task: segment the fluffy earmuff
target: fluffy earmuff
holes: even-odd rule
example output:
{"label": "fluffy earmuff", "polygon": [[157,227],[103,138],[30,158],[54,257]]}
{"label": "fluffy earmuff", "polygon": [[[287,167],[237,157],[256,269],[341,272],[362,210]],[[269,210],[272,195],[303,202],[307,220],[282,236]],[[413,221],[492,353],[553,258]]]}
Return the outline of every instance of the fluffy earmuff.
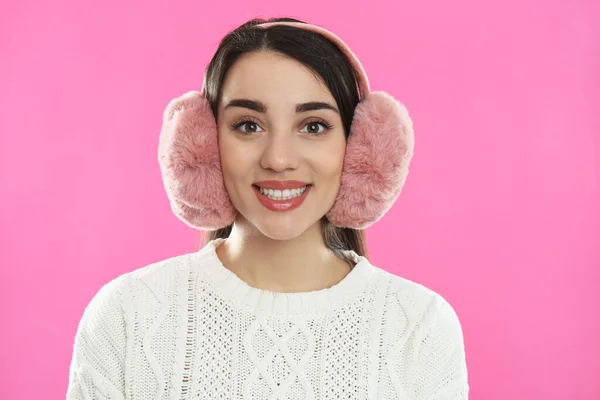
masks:
{"label": "fluffy earmuff", "polygon": [[[414,139],[413,124],[405,107],[386,92],[370,92],[368,79],[358,59],[338,37],[323,28],[309,24],[290,22],[273,22],[257,26],[265,29],[274,25],[287,25],[316,32],[326,37],[337,45],[347,56],[355,71],[361,99],[355,110],[346,149],[338,197],[326,216],[335,226],[363,229],[378,221],[391,207],[398,197],[406,180],[414,149]],[[199,229],[216,229],[226,227],[233,222],[237,213],[229,198],[224,184],[219,155],[217,125],[203,91],[193,91],[171,101],[165,109],[159,143],[159,162],[164,184],[173,212],[189,226]]]}
{"label": "fluffy earmuff", "polygon": [[164,185],[173,211],[177,217],[190,226],[199,229],[219,229],[231,224],[235,218],[236,212],[231,202],[224,185],[219,153],[216,121],[203,92],[191,91],[169,103],[163,115],[163,122],[159,140],[159,162]]}
{"label": "fluffy earmuff", "polygon": [[326,216],[335,226],[359,229],[364,229],[380,219],[392,206],[398,197],[406,180],[414,148],[414,138],[412,122],[405,107],[385,92],[374,92],[356,107],[347,144],[339,192],[335,203]]}

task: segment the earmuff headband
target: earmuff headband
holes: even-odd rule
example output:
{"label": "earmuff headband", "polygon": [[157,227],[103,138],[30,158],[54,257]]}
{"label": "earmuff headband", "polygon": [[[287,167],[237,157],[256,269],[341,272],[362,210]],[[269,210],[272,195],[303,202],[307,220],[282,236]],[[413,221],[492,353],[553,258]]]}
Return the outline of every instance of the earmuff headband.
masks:
{"label": "earmuff headband", "polygon": [[370,93],[370,84],[366,73],[358,58],[346,44],[336,35],[327,29],[311,24],[296,22],[269,22],[255,26],[261,28],[266,29],[273,26],[288,26],[303,29],[317,33],[327,38],[337,46],[347,58],[355,72],[361,100],[366,99]]}

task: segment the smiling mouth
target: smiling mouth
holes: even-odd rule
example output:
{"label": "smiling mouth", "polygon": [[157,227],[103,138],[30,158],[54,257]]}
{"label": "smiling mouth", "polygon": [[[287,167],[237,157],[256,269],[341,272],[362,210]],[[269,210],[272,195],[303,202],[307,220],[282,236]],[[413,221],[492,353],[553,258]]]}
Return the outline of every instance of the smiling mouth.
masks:
{"label": "smiling mouth", "polygon": [[304,193],[311,185],[307,185],[300,188],[294,189],[282,189],[284,190],[276,189],[270,189],[261,187],[257,185],[252,185],[264,196],[272,200],[286,201],[298,197],[302,196]]}
{"label": "smiling mouth", "polygon": [[272,200],[279,201],[285,201],[296,198],[302,196],[305,192],[311,185],[310,184],[300,188],[290,189],[284,189],[282,190],[278,189],[274,189],[264,188],[257,185],[253,185],[262,195]]}

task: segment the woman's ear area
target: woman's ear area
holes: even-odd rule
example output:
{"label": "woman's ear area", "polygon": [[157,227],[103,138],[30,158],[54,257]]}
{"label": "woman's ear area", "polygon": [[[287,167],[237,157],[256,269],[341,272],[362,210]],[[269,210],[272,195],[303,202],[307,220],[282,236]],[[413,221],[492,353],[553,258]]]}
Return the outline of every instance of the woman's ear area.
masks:
{"label": "woman's ear area", "polygon": [[191,91],[173,100],[167,106],[163,116],[163,122],[159,139],[159,163],[165,188],[171,203],[171,208],[180,219],[190,226],[200,229],[216,229],[226,226],[232,222],[236,214],[225,189],[220,160],[216,122],[208,101],[199,92]]}
{"label": "woman's ear area", "polygon": [[414,135],[412,121],[405,106],[385,92],[373,92],[367,100],[361,101],[356,108],[351,130],[346,149],[340,192],[336,202],[328,214],[328,219],[337,226],[358,229],[364,229],[376,222],[390,209],[400,194],[406,180],[414,150]]}

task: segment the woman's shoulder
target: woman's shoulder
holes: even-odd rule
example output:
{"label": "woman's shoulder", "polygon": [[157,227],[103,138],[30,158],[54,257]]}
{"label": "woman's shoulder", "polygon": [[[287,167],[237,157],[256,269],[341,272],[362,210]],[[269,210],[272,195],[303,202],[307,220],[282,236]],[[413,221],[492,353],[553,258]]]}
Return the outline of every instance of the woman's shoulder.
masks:
{"label": "woman's shoulder", "polygon": [[389,363],[392,377],[397,387],[401,387],[408,392],[421,393],[420,398],[440,398],[467,399],[469,390],[464,341],[462,327],[456,312],[443,295],[422,284],[385,271],[387,285],[386,296],[386,324],[385,335],[389,348],[386,359]]}
{"label": "woman's shoulder", "polygon": [[456,312],[451,304],[443,295],[429,287],[417,282],[381,269],[377,268],[387,279],[388,287],[387,294],[388,302],[393,302],[397,310],[413,328],[427,326],[434,324],[442,323],[448,325],[453,325],[460,330],[460,323]]}
{"label": "woman's shoulder", "polygon": [[168,281],[175,278],[178,273],[189,269],[192,264],[192,259],[199,254],[197,252],[192,252],[173,256],[154,262],[125,273],[117,278],[128,281],[129,284],[134,284],[138,283],[151,284]]}
{"label": "woman's shoulder", "polygon": [[147,292],[150,295],[157,298],[169,297],[174,289],[178,287],[182,279],[187,280],[190,270],[202,264],[197,258],[201,258],[202,250],[194,252],[191,252],[169,257],[120,274],[103,284],[94,296],[91,303],[102,303],[108,301],[117,301],[121,302],[130,300],[137,295],[142,295]]}

